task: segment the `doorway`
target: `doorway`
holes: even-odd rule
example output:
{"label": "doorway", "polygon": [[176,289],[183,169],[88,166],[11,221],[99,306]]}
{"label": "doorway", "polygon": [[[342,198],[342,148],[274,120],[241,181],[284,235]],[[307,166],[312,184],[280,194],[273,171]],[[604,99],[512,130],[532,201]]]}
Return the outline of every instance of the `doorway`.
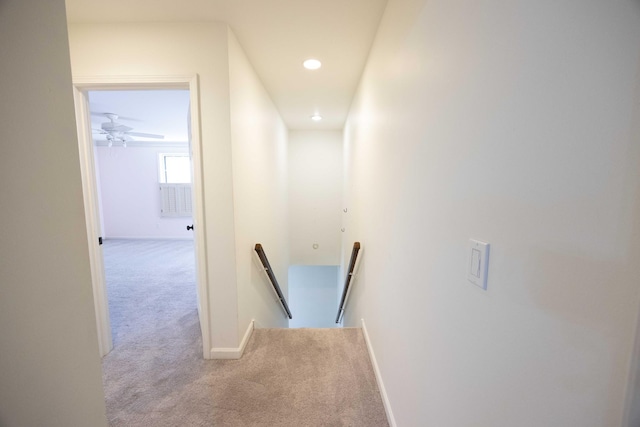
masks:
{"label": "doorway", "polygon": [[[148,348],[156,347],[157,352],[171,343],[167,336],[180,337],[178,319],[189,316],[196,309],[195,264],[192,231],[187,228],[192,225],[191,180],[191,161],[188,148],[188,126],[189,90],[137,90],[115,91],[101,90],[88,92],[95,154],[95,164],[104,262],[110,323],[114,349],[124,342],[146,341]],[[155,337],[163,339],[164,346],[158,346]]]}
{"label": "doorway", "polygon": [[[90,102],[90,92],[98,91],[188,90],[189,102],[188,112],[189,142],[186,150],[191,160],[193,181],[191,192],[183,191],[193,204],[193,229],[193,248],[195,252],[195,282],[198,317],[202,341],[202,354],[205,359],[210,358],[210,332],[208,294],[206,276],[206,258],[204,240],[204,222],[202,192],[202,172],[200,166],[200,145],[197,76],[189,78],[180,77],[172,78],[146,77],[110,79],[106,82],[100,78],[90,79],[74,79],[74,92],[84,196],[88,238],[100,352],[103,357],[114,347],[105,277],[103,237],[105,226],[102,213],[97,170],[97,151],[101,148],[95,146],[92,128]],[[99,127],[97,131],[102,137],[102,148],[110,150],[118,149],[122,150],[142,142],[138,140],[149,136],[149,132],[135,132],[134,126],[108,115],[111,111],[100,111],[106,124]],[[159,223],[153,223],[152,227],[160,228]],[[117,132],[110,132],[112,127]]]}

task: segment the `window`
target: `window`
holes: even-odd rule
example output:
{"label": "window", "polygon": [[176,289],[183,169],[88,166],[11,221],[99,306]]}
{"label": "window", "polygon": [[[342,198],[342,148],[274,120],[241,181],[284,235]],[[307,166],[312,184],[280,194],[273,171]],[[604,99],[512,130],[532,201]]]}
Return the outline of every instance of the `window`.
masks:
{"label": "window", "polygon": [[189,155],[186,153],[159,153],[159,160],[160,202],[160,215],[163,217],[189,217],[192,213],[191,186],[191,167]]}
{"label": "window", "polygon": [[189,155],[186,153],[159,153],[159,179],[160,183],[169,183],[182,184],[191,182],[191,168]]}

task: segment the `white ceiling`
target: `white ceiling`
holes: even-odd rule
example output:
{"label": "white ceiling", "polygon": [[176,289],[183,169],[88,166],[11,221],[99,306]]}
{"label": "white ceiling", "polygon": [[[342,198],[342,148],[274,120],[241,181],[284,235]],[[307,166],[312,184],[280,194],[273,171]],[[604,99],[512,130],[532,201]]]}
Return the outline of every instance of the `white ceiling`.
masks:
{"label": "white ceiling", "polygon": [[[142,22],[188,22],[221,21],[229,24],[277,107],[289,129],[342,129],[352,99],[387,0],[118,0],[66,0],[68,20],[73,23]],[[322,60],[322,69],[315,71],[304,70],[302,61],[312,57]],[[324,118],[319,123],[309,119],[316,112]]]}
{"label": "white ceiling", "polygon": [[[121,124],[131,127],[133,132],[137,132],[164,135],[164,139],[155,139],[136,136],[132,139],[139,141],[178,142],[188,142],[188,124],[189,90],[129,90],[127,91],[90,91],[89,95],[92,129],[100,129],[103,122],[110,122],[109,118],[100,113],[112,113],[120,116],[116,121]],[[107,141],[105,136],[94,132],[93,136],[95,141]]]}

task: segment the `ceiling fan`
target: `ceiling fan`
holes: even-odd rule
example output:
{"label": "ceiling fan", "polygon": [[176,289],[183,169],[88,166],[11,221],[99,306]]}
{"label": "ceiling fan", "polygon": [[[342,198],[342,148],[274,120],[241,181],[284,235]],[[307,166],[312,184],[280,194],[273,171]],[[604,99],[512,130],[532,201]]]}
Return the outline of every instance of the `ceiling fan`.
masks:
{"label": "ceiling fan", "polygon": [[91,129],[96,133],[104,135],[108,142],[108,146],[112,147],[114,141],[122,143],[122,146],[126,148],[128,141],[134,141],[133,136],[140,137],[149,138],[164,139],[164,135],[137,132],[133,132],[133,128],[117,122],[118,119],[130,121],[141,121],[136,119],[119,116],[118,114],[106,112],[92,112],[91,114],[108,118],[109,121],[101,123],[101,129]]}

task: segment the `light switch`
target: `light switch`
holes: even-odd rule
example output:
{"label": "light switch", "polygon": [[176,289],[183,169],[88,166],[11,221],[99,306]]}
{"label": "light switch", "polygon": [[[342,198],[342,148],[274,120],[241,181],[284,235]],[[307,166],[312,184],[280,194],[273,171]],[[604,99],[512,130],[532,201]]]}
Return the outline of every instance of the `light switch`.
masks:
{"label": "light switch", "polygon": [[469,257],[467,267],[467,276],[468,280],[483,289],[487,290],[487,279],[489,250],[489,244],[481,241],[470,239],[469,242]]}
{"label": "light switch", "polygon": [[472,248],[472,253],[470,270],[470,274],[476,278],[480,278],[480,270],[481,254],[479,250],[475,248]]}

